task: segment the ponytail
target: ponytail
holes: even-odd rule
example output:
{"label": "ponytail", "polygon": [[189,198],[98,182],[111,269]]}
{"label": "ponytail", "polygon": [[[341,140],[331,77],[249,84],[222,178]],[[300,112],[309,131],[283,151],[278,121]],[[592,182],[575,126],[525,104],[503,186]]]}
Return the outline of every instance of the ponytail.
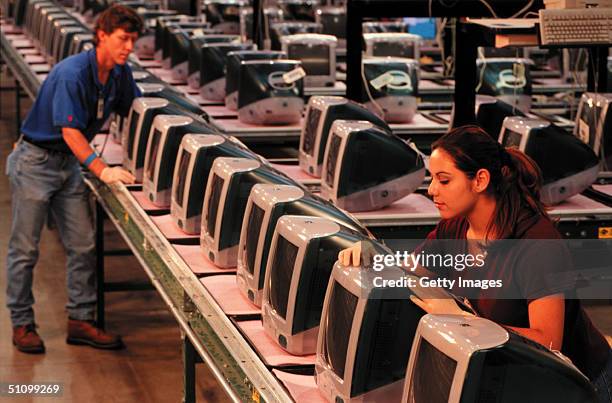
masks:
{"label": "ponytail", "polygon": [[548,217],[545,206],[540,200],[540,191],[542,184],[542,176],[539,167],[529,156],[515,148],[505,148],[491,138],[484,130],[477,126],[469,125],[453,129],[432,144],[432,151],[438,148],[442,149],[452,157],[458,169],[465,173],[468,178],[473,179],[480,168],[490,172],[490,182],[486,192],[496,199],[496,210],[492,219],[487,226],[486,238],[493,234],[499,239],[512,237],[519,221],[526,215]]}

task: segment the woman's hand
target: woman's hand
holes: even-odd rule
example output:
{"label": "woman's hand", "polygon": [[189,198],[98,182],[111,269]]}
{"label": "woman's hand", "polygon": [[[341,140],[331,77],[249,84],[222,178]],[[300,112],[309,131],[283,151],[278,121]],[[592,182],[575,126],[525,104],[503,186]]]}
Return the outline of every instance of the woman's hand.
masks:
{"label": "woman's hand", "polygon": [[373,257],[376,253],[374,249],[370,243],[366,241],[357,242],[350,247],[339,252],[338,260],[342,265],[347,266],[359,266],[361,265],[366,266],[371,264],[373,260]]}
{"label": "woman's hand", "polygon": [[415,295],[411,295],[410,300],[422,309],[429,314],[448,314],[468,316],[474,316],[474,315],[461,309],[456,302],[454,298],[420,298]]}

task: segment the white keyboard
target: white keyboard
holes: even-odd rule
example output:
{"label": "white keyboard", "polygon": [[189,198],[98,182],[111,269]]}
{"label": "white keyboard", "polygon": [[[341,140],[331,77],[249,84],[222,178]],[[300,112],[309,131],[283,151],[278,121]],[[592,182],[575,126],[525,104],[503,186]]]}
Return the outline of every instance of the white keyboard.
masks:
{"label": "white keyboard", "polygon": [[608,45],[612,44],[612,8],[587,8],[583,9],[549,9],[539,10],[541,45]]}

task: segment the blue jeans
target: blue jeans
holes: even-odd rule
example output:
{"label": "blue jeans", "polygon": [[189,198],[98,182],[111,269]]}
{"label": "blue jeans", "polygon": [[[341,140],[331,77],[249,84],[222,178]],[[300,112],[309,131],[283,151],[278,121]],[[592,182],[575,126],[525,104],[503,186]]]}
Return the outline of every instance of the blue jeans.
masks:
{"label": "blue jeans", "polygon": [[593,382],[594,387],[596,388],[597,394],[599,398],[600,403],[612,403],[612,349],[607,361],[602,371],[598,376]]}
{"label": "blue jeans", "polygon": [[75,156],[43,149],[22,140],[8,157],[6,171],[10,181],[12,196],[12,219],[7,258],[7,306],[10,311],[13,327],[34,323],[34,297],[32,291],[33,271],[39,256],[39,242],[42,229],[50,213],[56,225],[67,256],[67,276],[68,302],[66,307],[71,318],[81,320],[94,320],[96,299],[95,252],[95,241],[89,197],[89,191],[82,178],[79,164]]}

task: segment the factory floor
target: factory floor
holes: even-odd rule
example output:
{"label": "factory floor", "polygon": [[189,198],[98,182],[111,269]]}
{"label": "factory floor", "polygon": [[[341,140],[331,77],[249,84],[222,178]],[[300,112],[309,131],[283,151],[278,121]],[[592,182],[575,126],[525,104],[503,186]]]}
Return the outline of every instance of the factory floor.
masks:
{"label": "factory floor", "polygon": [[[179,327],[156,291],[116,292],[106,294],[106,328],[122,335],[127,348],[120,351],[104,351],[82,346],[73,346],[65,344],[67,316],[64,307],[67,300],[65,282],[65,256],[57,232],[45,229],[40,244],[40,259],[34,271],[35,314],[39,333],[46,345],[47,352],[43,355],[29,355],[17,351],[11,343],[12,329],[6,304],[6,258],[11,214],[9,182],[5,174],[6,159],[12,148],[15,131],[15,93],[7,87],[14,87],[14,82],[3,65],[1,74],[0,109],[0,370],[0,384],[10,382],[28,383],[39,382],[62,383],[63,395],[60,399],[38,398],[8,398],[0,395],[0,402],[58,401],[65,402],[178,402],[182,401],[183,383],[181,342]],[[111,257],[106,260],[107,279],[111,281],[146,281],[147,277],[134,257]],[[205,365],[201,364],[197,366],[197,402],[221,402],[229,401]],[[120,237],[109,224],[106,228],[106,238],[109,248],[124,248]],[[21,101],[23,119],[33,102],[25,97]]]}
{"label": "factory floor", "polygon": [[[14,81],[3,68],[1,76],[0,109],[0,214],[0,334],[0,383],[13,382],[25,383],[40,382],[60,382],[63,386],[62,402],[179,402],[182,398],[182,363],[180,331],[175,321],[155,291],[117,292],[106,295],[107,330],[123,335],[127,348],[121,351],[102,351],[86,347],[70,346],[65,343],[66,314],[64,308],[66,302],[64,254],[57,232],[45,229],[40,246],[41,252],[39,262],[35,270],[34,293],[36,299],[35,310],[39,333],[45,342],[48,351],[43,355],[29,355],[18,352],[11,344],[12,331],[6,304],[6,282],[5,269],[10,217],[10,190],[4,167],[15,137],[15,93],[7,87],[14,87]],[[113,281],[146,280],[146,276],[134,257],[107,257],[107,279]],[[197,402],[220,402],[228,400],[205,365],[197,365]],[[587,308],[592,318],[612,343],[612,305],[598,305]],[[108,248],[123,247],[119,236],[109,225],[106,229]],[[24,97],[21,101],[23,119],[31,105],[31,100]],[[29,398],[8,399],[0,396],[0,401],[26,402],[38,400]]]}

